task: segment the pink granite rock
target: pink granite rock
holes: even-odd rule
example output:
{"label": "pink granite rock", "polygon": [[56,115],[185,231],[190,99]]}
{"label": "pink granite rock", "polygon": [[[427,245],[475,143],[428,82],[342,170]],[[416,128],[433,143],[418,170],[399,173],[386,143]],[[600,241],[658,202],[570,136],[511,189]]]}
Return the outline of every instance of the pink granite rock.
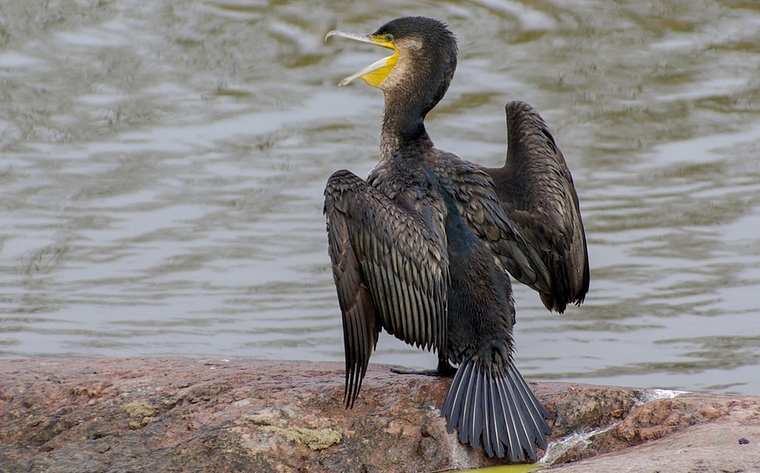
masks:
{"label": "pink granite rock", "polygon": [[[0,360],[0,472],[261,472],[427,472],[492,465],[499,462],[458,443],[455,434],[447,434],[439,409],[449,384],[448,379],[390,373],[387,367],[371,365],[355,408],[347,411],[342,404],[344,376],[343,365],[330,363],[161,359],[56,359]],[[531,383],[536,395],[556,417],[549,456],[556,459],[551,471],[639,472],[760,471],[760,397],[690,394],[641,404],[648,393],[642,390],[561,383]],[[555,441],[574,433],[579,442]],[[597,431],[590,439],[582,433]]]}

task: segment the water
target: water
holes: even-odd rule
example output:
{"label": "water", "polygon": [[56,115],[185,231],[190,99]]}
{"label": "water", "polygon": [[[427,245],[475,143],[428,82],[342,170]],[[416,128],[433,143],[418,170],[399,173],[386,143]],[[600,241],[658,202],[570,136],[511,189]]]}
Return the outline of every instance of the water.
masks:
{"label": "water", "polygon": [[[6,0],[0,10],[0,357],[78,356],[179,356],[343,361],[340,318],[326,251],[322,199],[325,180],[335,169],[348,168],[362,176],[375,164],[383,95],[359,82],[339,89],[336,82],[385,54],[377,49],[342,40],[321,41],[330,28],[369,33],[392,17],[420,14],[447,20],[460,39],[460,66],[445,100],[428,116],[428,130],[439,147],[488,166],[501,165],[504,153],[504,103],[517,98],[535,105],[550,124],[575,176],[589,241],[593,282],[586,304],[561,316],[547,312],[531,289],[516,285],[518,364],[526,377],[685,390],[760,393],[760,5],[751,0],[638,2],[497,0],[368,4],[294,1],[169,2],[55,2]],[[432,368],[435,358],[385,336],[371,361]]]}

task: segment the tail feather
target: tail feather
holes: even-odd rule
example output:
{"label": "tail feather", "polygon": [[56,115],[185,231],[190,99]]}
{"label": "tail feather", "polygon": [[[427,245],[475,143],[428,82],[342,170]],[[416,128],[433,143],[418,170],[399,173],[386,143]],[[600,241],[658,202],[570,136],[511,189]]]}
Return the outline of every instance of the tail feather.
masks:
{"label": "tail feather", "polygon": [[482,441],[486,452],[489,456],[506,457],[512,462],[520,462],[536,459],[536,446],[545,450],[547,445],[546,436],[552,432],[546,421],[552,417],[539,402],[510,359],[505,371],[477,357],[471,357],[460,366],[447,394],[442,411],[448,420],[448,429],[451,433],[456,427],[460,442],[469,444],[478,449]]}
{"label": "tail feather", "polygon": [[[529,444],[527,435],[523,433],[524,429],[518,427],[518,423],[522,424],[521,413],[515,401],[516,397],[511,385],[507,381],[505,377],[502,376],[495,379],[495,383],[500,393],[503,413],[506,427],[507,442],[506,443],[511,461],[522,461],[525,459],[522,446]],[[488,453],[488,446],[486,450]]]}
{"label": "tail feather", "polygon": [[[532,425],[525,426],[527,428],[542,431],[547,435],[551,434],[551,430],[546,421],[554,417],[542,406],[540,402],[535,396],[525,380],[516,369],[507,371],[513,385],[519,386],[519,392],[523,400],[529,411],[539,414],[529,416]],[[545,450],[547,446],[546,437],[540,435],[538,446]]]}
{"label": "tail feather", "polygon": [[495,445],[496,448],[492,456],[496,456],[500,458],[505,456],[505,446],[507,446],[506,451],[512,451],[516,450],[516,446],[511,443],[509,437],[503,437],[504,433],[508,432],[507,425],[507,411],[505,411],[506,404],[502,394],[503,390],[495,383],[490,383],[492,395],[492,403],[495,415],[494,426],[495,435],[493,437],[489,434],[488,441],[484,440],[484,445]]}
{"label": "tail feather", "polygon": [[[462,398],[470,392],[468,388],[453,390],[453,383],[449,390],[443,406],[443,413],[449,420],[449,424],[451,424],[451,419],[457,419],[457,425],[462,426],[459,430],[459,437],[461,442],[467,443],[467,432],[464,427],[466,424],[462,418],[463,415],[462,408],[468,404],[467,400]],[[472,364],[460,366],[456,374],[455,379],[460,378],[459,374],[462,373],[460,384],[464,378],[468,384],[472,378],[469,372],[472,368]],[[451,431],[450,426],[448,431]]]}

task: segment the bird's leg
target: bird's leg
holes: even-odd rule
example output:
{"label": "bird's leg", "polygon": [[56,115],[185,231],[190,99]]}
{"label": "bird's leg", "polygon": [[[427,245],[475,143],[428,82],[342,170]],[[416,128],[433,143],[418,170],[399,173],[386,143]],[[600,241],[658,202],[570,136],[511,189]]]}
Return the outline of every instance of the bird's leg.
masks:
{"label": "bird's leg", "polygon": [[398,374],[415,374],[431,376],[453,377],[457,370],[450,364],[445,356],[439,356],[438,365],[436,369],[432,370],[410,370],[395,368],[391,368],[391,371]]}
{"label": "bird's leg", "polygon": [[439,376],[452,377],[457,373],[457,369],[450,364],[447,359],[443,358],[443,359],[439,358],[439,362],[437,367],[437,371]]}

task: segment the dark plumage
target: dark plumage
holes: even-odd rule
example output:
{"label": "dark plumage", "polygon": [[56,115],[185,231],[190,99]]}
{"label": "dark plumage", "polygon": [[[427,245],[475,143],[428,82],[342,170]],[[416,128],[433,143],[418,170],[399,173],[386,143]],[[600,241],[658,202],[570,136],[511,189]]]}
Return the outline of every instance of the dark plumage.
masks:
{"label": "dark plumage", "polygon": [[586,239],[577,196],[572,177],[562,153],[556,144],[544,121],[535,109],[526,103],[515,101],[506,105],[508,151],[505,165],[501,168],[486,169],[493,181],[504,211],[540,258],[550,281],[546,289],[537,289],[547,309],[563,313],[568,303],[582,304],[589,288],[590,276]]}
{"label": "dark plumage", "polygon": [[[391,21],[367,37],[332,31],[327,36],[341,36],[390,48],[394,53],[343,80],[341,86],[357,78],[384,91],[385,99],[379,162],[365,180],[344,169],[328,178],[325,195],[329,253],[342,314],[347,371],[344,400],[349,408],[354,404],[381,329],[410,344],[438,352],[438,373],[455,375],[442,409],[451,432],[456,428],[461,441],[477,447],[482,443],[487,453],[517,462],[536,458],[536,447],[545,448],[550,415],[540,404],[514,365],[512,329],[515,317],[508,271],[512,276],[544,293],[552,293],[552,278],[544,261],[543,246],[526,239],[505,211],[512,199],[507,191],[501,202],[493,183],[488,170],[435,148],[424,127],[424,117],[444,95],[455,71],[457,47],[453,34],[440,21],[412,16]],[[499,180],[500,187],[513,184]]]}

